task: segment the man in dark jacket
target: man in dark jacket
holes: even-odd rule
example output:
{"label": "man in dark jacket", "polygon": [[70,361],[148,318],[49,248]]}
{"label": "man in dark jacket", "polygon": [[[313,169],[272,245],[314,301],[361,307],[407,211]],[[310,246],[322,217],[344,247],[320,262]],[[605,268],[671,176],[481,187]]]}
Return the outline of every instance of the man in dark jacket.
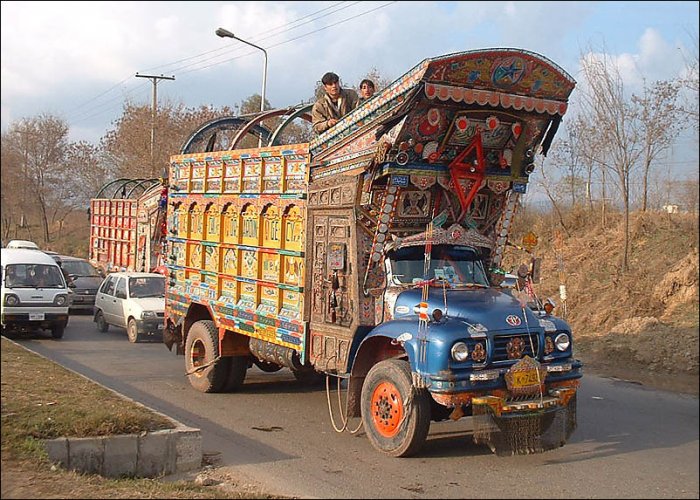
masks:
{"label": "man in dark jacket", "polygon": [[339,82],[339,78],[337,74],[329,72],[323,76],[322,81],[325,90],[325,94],[322,98],[318,99],[312,108],[312,125],[317,134],[321,134],[337,123],[342,117],[354,109],[357,105],[359,99],[357,94],[354,90],[341,88]]}

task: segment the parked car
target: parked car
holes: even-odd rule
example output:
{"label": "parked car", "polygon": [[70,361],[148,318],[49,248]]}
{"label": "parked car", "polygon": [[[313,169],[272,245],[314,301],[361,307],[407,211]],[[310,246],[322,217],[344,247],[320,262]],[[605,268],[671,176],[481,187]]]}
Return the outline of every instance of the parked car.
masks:
{"label": "parked car", "polygon": [[104,278],[104,274],[99,271],[90,263],[86,260],[81,258],[71,256],[59,255],[52,255],[63,271],[68,281],[74,285],[72,288],[73,293],[70,311],[86,311],[93,312],[97,291],[101,284]]}
{"label": "parked car", "polygon": [[165,278],[162,274],[137,272],[116,272],[108,275],[102,283],[97,293],[94,307],[95,311],[94,320],[100,332],[106,332],[110,325],[125,328],[130,342],[136,342],[146,337],[162,336],[164,321],[165,293]]}
{"label": "parked car", "polygon": [[11,249],[27,249],[40,250],[37,244],[31,241],[25,240],[12,240],[8,243],[6,248]]}

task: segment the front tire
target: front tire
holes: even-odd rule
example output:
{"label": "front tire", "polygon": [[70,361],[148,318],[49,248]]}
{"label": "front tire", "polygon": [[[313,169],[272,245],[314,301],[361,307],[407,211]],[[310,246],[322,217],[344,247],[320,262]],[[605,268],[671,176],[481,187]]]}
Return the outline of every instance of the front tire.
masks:
{"label": "front tire", "polygon": [[185,345],[185,359],[186,369],[190,383],[195,389],[201,392],[210,393],[222,392],[226,385],[230,370],[231,358],[220,358],[215,362],[213,361],[219,357],[219,348],[218,335],[212,320],[201,320],[194,323],[189,331]]}
{"label": "front tire", "polygon": [[362,421],[371,444],[378,450],[387,455],[394,457],[405,457],[417,453],[423,446],[429,430],[431,413],[429,395],[425,389],[417,389],[413,387],[409,362],[403,360],[390,359],[379,362],[371,368],[362,386],[361,405]]}
{"label": "front tire", "polygon": [[51,330],[52,338],[55,339],[60,339],[64,336],[65,326],[64,324],[59,324],[61,325],[56,325],[52,326]]}
{"label": "front tire", "polygon": [[138,328],[135,319],[131,318],[128,322],[127,327],[127,333],[129,342],[134,343],[138,342],[139,340]]}

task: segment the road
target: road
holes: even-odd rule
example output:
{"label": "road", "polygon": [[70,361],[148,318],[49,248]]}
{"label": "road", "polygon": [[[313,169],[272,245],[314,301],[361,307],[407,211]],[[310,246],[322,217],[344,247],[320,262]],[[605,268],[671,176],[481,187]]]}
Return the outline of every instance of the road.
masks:
{"label": "road", "polygon": [[[420,456],[404,459],[387,458],[374,450],[364,434],[336,433],[330,421],[325,389],[302,388],[287,369],[269,375],[256,368],[249,370],[243,390],[234,394],[202,394],[191,388],[184,374],[184,361],[160,343],[128,343],[125,330],[112,327],[104,334],[98,332],[90,316],[72,316],[64,338],[58,342],[47,337],[18,338],[22,345],[187,425],[202,429],[204,454],[217,459],[219,466],[233,477],[263,485],[272,494],[325,498],[698,498],[699,458],[698,397],[653,390],[621,381],[585,375],[578,399],[578,428],[566,446],[543,454],[497,458],[486,447],[473,444],[470,433],[470,418],[432,424],[427,444]],[[348,427],[357,428],[358,419],[352,419]],[[331,402],[337,403],[334,391]]]}

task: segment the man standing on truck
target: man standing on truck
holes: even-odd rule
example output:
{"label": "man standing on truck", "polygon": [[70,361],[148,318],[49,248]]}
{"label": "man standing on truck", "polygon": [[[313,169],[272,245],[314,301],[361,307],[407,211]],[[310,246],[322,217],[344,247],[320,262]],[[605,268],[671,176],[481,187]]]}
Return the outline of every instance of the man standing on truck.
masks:
{"label": "man standing on truck", "polygon": [[325,90],[325,95],[321,98],[317,100],[312,109],[312,121],[313,127],[317,134],[321,134],[333,126],[345,115],[351,111],[357,106],[359,98],[356,92],[351,89],[341,89],[338,75],[332,72],[327,72],[321,80]]}

